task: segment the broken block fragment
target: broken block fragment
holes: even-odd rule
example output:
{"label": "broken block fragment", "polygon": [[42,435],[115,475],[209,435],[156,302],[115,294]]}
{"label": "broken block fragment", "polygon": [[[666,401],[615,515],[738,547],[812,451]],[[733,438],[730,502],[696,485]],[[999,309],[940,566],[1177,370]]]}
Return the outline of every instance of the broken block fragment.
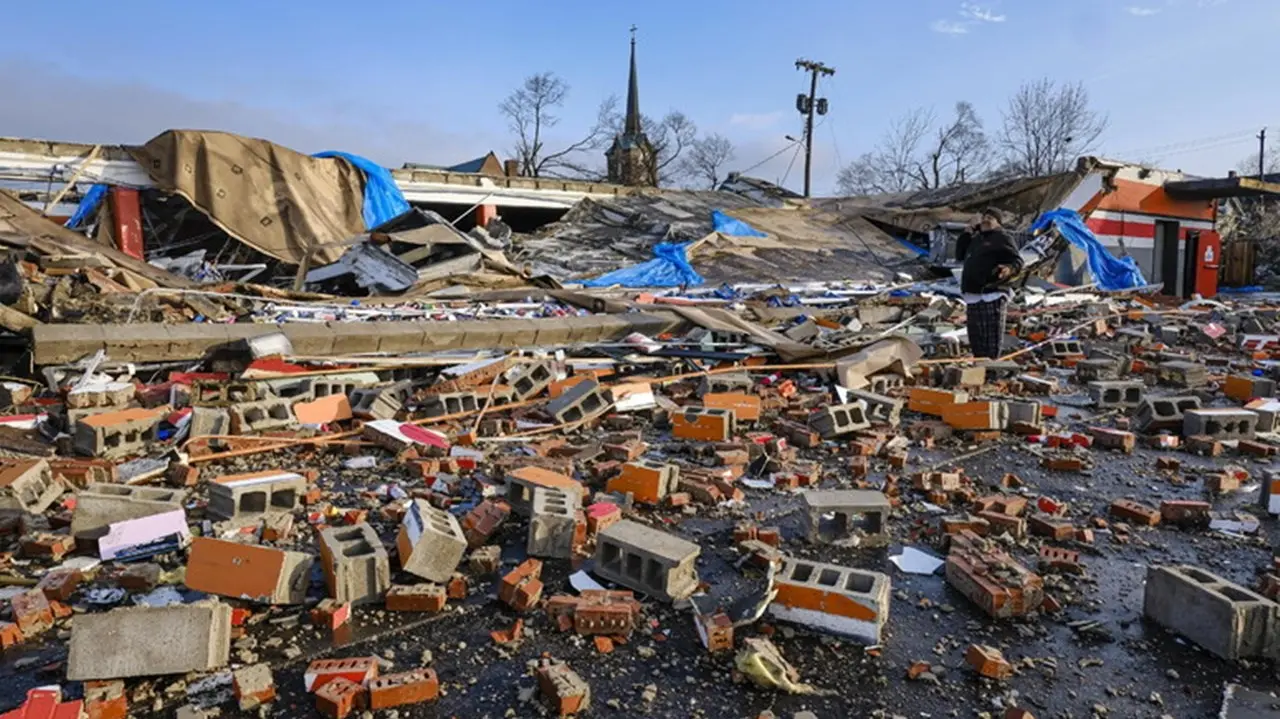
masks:
{"label": "broken block fragment", "polygon": [[69,680],[110,679],[209,671],[225,666],[229,659],[231,635],[231,607],[215,600],[158,607],[130,607],[113,609],[109,612],[77,615],[72,625],[67,674]]}
{"label": "broken block fragment", "polygon": [[0,461],[0,510],[14,510],[35,514],[40,514],[47,510],[65,490],[63,484],[54,478],[47,459],[18,459],[6,458]]}
{"label": "broken block fragment", "polygon": [[429,581],[442,583],[447,581],[457,567],[467,547],[467,541],[457,520],[452,514],[434,507],[424,500],[416,499],[409,504],[397,536],[397,548],[401,565],[404,570]]}
{"label": "broken block fragment", "polygon": [[576,506],[577,496],[549,488],[537,488],[534,493],[532,512],[527,539],[527,552],[529,556],[567,559],[572,558],[575,552],[586,543],[586,525],[585,514]]}
{"label": "broken block fragment", "polygon": [[234,694],[242,711],[248,711],[273,701],[277,695],[270,666],[264,663],[241,667],[233,672],[233,688]]}
{"label": "broken block fragment", "polygon": [[95,414],[79,420],[74,427],[73,442],[75,450],[82,455],[112,459],[116,459],[143,452],[146,444],[156,438],[156,432],[160,421],[168,411],[168,407],[150,409],[138,408]]}
{"label": "broken block fragment", "polygon": [[698,585],[695,561],[702,548],[697,544],[633,521],[623,520],[607,528],[598,535],[595,559],[596,571],[602,577],[637,591],[669,600],[683,599],[691,595]]}

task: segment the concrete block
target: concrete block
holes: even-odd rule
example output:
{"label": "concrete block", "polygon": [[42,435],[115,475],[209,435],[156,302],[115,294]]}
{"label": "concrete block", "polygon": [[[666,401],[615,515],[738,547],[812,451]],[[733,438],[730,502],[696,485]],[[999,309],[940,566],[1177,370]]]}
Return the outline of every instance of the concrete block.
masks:
{"label": "concrete block", "polygon": [[900,425],[901,412],[905,405],[905,401],[873,392],[862,390],[852,390],[849,395],[864,404],[866,416],[872,423],[884,424],[894,427]]}
{"label": "concrete block", "polygon": [[604,413],[613,405],[606,393],[595,380],[587,380],[577,384],[564,393],[547,404],[545,411],[554,418],[557,423],[564,424],[592,418]]}
{"label": "concrete block", "polygon": [[702,548],[697,544],[633,521],[623,520],[608,527],[598,535],[595,559],[596,573],[602,577],[637,591],[669,600],[683,599],[691,595],[698,585],[695,561]]}
{"label": "concrete block", "polygon": [[1203,364],[1184,360],[1173,360],[1159,363],[1156,367],[1156,372],[1159,383],[1170,386],[1184,388],[1194,388],[1201,387],[1207,384],[1207,370]]}
{"label": "concrete block", "polygon": [[1234,375],[1226,378],[1223,389],[1225,395],[1240,402],[1246,402],[1258,398],[1275,398],[1277,387],[1275,380],[1264,377],[1256,377],[1252,375]]}
{"label": "concrete block", "polygon": [[580,510],[577,497],[559,490],[550,488],[538,488],[533,493],[532,514],[527,537],[527,555],[536,557],[570,559],[586,542],[586,525],[585,514]]}
{"label": "concrete block", "polygon": [[1075,376],[1077,381],[1082,383],[1093,381],[1113,381],[1119,379],[1121,367],[1120,361],[1110,358],[1095,358],[1078,361],[1075,366]]}
{"label": "concrete block", "polygon": [[876,394],[883,395],[893,389],[903,387],[905,383],[903,376],[892,372],[886,372],[879,374],[873,375],[867,378],[870,384],[867,386],[867,390]]}
{"label": "concrete block", "polygon": [[186,566],[185,583],[189,588],[212,594],[270,604],[301,604],[306,598],[314,557],[308,554],[205,537],[195,537],[192,542]]}
{"label": "concrete block", "polygon": [[1154,433],[1162,430],[1181,431],[1184,421],[1184,413],[1189,410],[1201,408],[1200,398],[1193,396],[1179,397],[1145,398],[1139,405],[1134,424],[1135,431],[1146,433]]}
{"label": "concrete block", "polygon": [[1257,414],[1248,410],[1228,408],[1213,408],[1211,409],[1191,409],[1184,412],[1183,432],[1184,436],[1207,436],[1217,440],[1250,439],[1254,437],[1258,418]]}
{"label": "concrete block", "polygon": [[[522,401],[541,394],[555,378],[555,374],[549,362],[538,362],[540,363],[518,366],[519,374],[507,380],[512,388],[515,397]],[[515,373],[514,368],[509,374]]]}
{"label": "concrete block", "polygon": [[756,384],[749,374],[745,373],[728,373],[713,375],[705,375],[699,384],[698,393],[699,397],[709,394],[715,394],[741,392],[750,392]]}
{"label": "concrete block", "polygon": [[831,438],[848,434],[858,430],[870,427],[870,422],[867,416],[865,403],[860,400],[848,404],[825,407],[810,415],[808,425],[825,438]]}
{"label": "concrete block", "polygon": [[122,408],[126,406],[133,400],[135,393],[135,386],[129,382],[103,382],[101,383],[91,383],[81,388],[74,388],[67,392],[65,399],[65,405],[69,408],[79,409],[95,407],[103,407]]}
{"label": "concrete block", "polygon": [[189,436],[194,437],[198,436],[215,435],[225,436],[232,434],[231,417],[230,413],[225,407],[193,406],[189,428]]}
{"label": "concrete block", "polygon": [[423,399],[419,410],[426,417],[439,417],[477,411],[484,401],[479,398],[476,393],[468,392],[454,392],[429,395]]}
{"label": "concrete block", "polygon": [[77,493],[77,500],[70,529],[78,541],[91,541],[105,534],[109,525],[127,520],[182,510],[185,493],[178,490],[140,486],[94,483]]}
{"label": "concrete block", "polygon": [[449,512],[433,507],[423,499],[414,499],[408,507],[397,536],[397,548],[401,565],[404,570],[429,581],[442,583],[448,581],[457,567],[467,549],[467,541],[458,520]]}
{"label": "concrete block", "polygon": [[890,578],[885,574],[786,557],[780,570],[774,576],[774,586],[778,593],[768,608],[769,613],[778,619],[803,625],[822,631],[852,637],[867,644],[878,644],[890,609]]}
{"label": "concrete block", "polygon": [[208,512],[212,517],[244,523],[258,521],[270,515],[292,512],[300,506],[302,497],[308,491],[308,482],[303,475],[293,472],[278,470],[269,470],[260,472],[219,476],[208,483],[209,497]]}
{"label": "concrete block", "polygon": [[48,459],[28,459],[6,458],[0,460],[0,510],[11,510],[40,515],[49,508],[65,491],[65,486],[54,477]]}
{"label": "concrete block", "polygon": [[671,464],[667,464],[646,460],[637,460],[623,465],[618,475],[609,479],[605,490],[610,493],[631,494],[635,502],[650,504],[658,504],[668,495],[677,491],[679,484],[679,466]]}
{"label": "concrete block", "polygon": [[807,540],[815,544],[828,544],[866,546],[882,543],[887,540],[886,522],[890,509],[889,499],[882,493],[875,490],[809,490],[801,494],[807,514]]}
{"label": "concrete block", "polygon": [[702,407],[685,407],[672,416],[672,433],[675,438],[690,440],[713,442],[730,440],[736,432],[736,417],[732,411],[721,409]]}
{"label": "concrete block", "polygon": [[390,565],[387,553],[376,533],[366,522],[351,526],[326,528],[320,531],[318,536],[319,548],[327,588],[330,596],[342,603],[365,604],[379,601],[390,585]]}
{"label": "concrete block", "polygon": [[108,612],[77,615],[72,626],[66,678],[75,681],[178,674],[209,671],[225,666],[229,658],[231,635],[231,607],[215,600],[159,607],[132,607],[115,609]]}
{"label": "concrete block", "polygon": [[156,429],[165,412],[154,409],[135,408],[98,414],[79,420],[74,427],[73,445],[76,452],[83,455],[115,459],[143,452],[147,443],[155,439]]}
{"label": "concrete block", "polygon": [[512,510],[523,516],[531,516],[534,491],[540,487],[557,489],[576,496],[580,505],[584,491],[582,484],[564,474],[532,466],[525,466],[511,472],[506,476],[507,488],[507,500]]}
{"label": "concrete block", "polygon": [[1148,567],[1144,592],[1144,615],[1158,624],[1185,637],[1210,652],[1225,659],[1264,658],[1280,658],[1280,605],[1256,593],[1200,568],[1186,565]]}
{"label": "concrete block", "polygon": [[1101,409],[1124,408],[1129,409],[1137,407],[1142,403],[1145,393],[1145,386],[1142,382],[1128,381],[1091,381],[1087,386],[1090,396],[1097,408]]}
{"label": "concrete block", "polygon": [[1054,359],[1065,359],[1084,356],[1084,351],[1080,342],[1076,340],[1054,340],[1044,347],[1044,352],[1046,356]]}
{"label": "concrete block", "polygon": [[296,422],[292,409],[292,400],[271,397],[266,399],[232,405],[228,409],[230,415],[232,434],[249,434],[290,427]]}

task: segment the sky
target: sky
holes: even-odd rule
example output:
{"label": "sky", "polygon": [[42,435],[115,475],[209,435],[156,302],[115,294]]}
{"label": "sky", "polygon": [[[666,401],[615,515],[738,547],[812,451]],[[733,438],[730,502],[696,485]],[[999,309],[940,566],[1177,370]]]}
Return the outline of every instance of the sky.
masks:
{"label": "sky", "polygon": [[647,116],[680,109],[705,132],[718,132],[735,142],[736,158],[728,167],[799,189],[803,162],[785,136],[802,132],[794,96],[808,87],[807,76],[793,65],[801,57],[822,61],[837,71],[819,85],[831,108],[814,132],[814,194],[832,193],[838,168],[874,145],[892,120],[919,106],[946,115],[957,100],[973,102],[990,131],[1000,126],[1000,109],[1020,84],[1046,77],[1058,82],[1082,82],[1109,123],[1099,154],[1204,175],[1220,175],[1257,151],[1256,132],[1266,125],[1280,143],[1280,99],[1275,73],[1261,60],[1280,26],[1280,0],[818,0],[793,5],[772,0],[649,0],[643,3],[395,0],[223,0],[195,3],[167,0],[61,1],[52,13],[46,3],[15,3],[5,9],[7,37],[0,45],[0,135],[95,143],[140,143],[169,128],[217,129],[266,138],[304,152],[332,149],[361,153],[392,167],[407,161],[449,165],[493,151],[508,157],[512,136],[496,106],[529,74],[549,70],[571,87],[549,145],[572,143],[590,125],[600,100],[626,91],[629,26],[638,26],[640,102]]}

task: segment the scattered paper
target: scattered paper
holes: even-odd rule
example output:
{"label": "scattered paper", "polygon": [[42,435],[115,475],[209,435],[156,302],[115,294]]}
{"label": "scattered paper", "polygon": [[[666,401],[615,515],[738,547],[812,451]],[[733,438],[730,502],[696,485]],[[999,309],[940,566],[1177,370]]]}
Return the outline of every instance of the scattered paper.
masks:
{"label": "scattered paper", "polygon": [[580,570],[569,576],[570,585],[577,591],[580,592],[588,590],[602,590],[605,588],[584,571]]}
{"label": "scattered paper", "polygon": [[890,556],[890,560],[902,571],[910,574],[929,575],[934,574],[939,568],[945,564],[944,560],[939,559],[928,553],[909,547],[904,547],[902,554]]}

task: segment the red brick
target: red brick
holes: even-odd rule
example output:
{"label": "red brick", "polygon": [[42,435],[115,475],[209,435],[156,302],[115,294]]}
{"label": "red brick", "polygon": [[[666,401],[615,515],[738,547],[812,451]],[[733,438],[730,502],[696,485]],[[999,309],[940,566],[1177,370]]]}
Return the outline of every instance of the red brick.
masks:
{"label": "red brick", "polygon": [[499,589],[499,597],[502,601],[518,611],[528,611],[540,600],[543,587],[540,577],[542,562],[536,559],[528,559],[502,578]]}
{"label": "red brick", "polygon": [[379,675],[379,663],[377,657],[355,657],[339,659],[315,660],[310,663],[304,673],[304,684],[306,691],[315,692],[328,684],[341,679],[354,683],[362,687]]}
{"label": "red brick", "polygon": [[363,709],[367,699],[367,693],[363,686],[342,678],[337,678],[325,684],[316,691],[316,707],[319,712],[330,719],[344,719],[354,711]]}
{"label": "red brick", "polygon": [[112,681],[88,681],[84,683],[85,708],[87,719],[125,719],[128,715],[128,704],[124,682],[119,680]]}
{"label": "red brick", "polygon": [[1038,608],[1043,600],[1043,579],[1020,564],[999,548],[997,544],[967,531],[951,536],[951,545],[946,564],[946,578],[949,584],[981,607],[993,618],[1002,618],[1023,615]]}
{"label": "red brick", "polygon": [[1163,521],[1171,524],[1182,525],[1207,525],[1211,519],[1209,515],[1213,506],[1208,502],[1189,500],[1165,500],[1160,503],[1160,516]]}
{"label": "red brick", "polygon": [[83,579],[83,574],[76,568],[58,568],[47,573],[41,579],[37,586],[49,600],[67,601],[74,593]]}
{"label": "red brick", "polygon": [[33,589],[14,596],[11,600],[11,606],[13,618],[25,637],[30,638],[39,634],[51,628],[54,621],[52,609],[43,591],[37,589]]}
{"label": "red brick", "polygon": [[75,549],[75,541],[72,536],[47,533],[36,533],[26,536],[21,540],[20,547],[24,557],[42,558],[46,557],[56,562]]}
{"label": "red brick", "polygon": [[1161,516],[1160,511],[1131,500],[1117,499],[1110,505],[1109,513],[1113,516],[1138,524],[1149,526],[1154,526],[1160,522]]}
{"label": "red brick", "polygon": [[1156,461],[1156,469],[1163,471],[1178,471],[1181,467],[1181,462],[1177,458],[1169,457],[1158,457]]}
{"label": "red brick", "polygon": [[1042,461],[1042,466],[1055,471],[1071,471],[1076,472],[1081,471],[1084,467],[1084,461],[1075,457],[1045,457]]}
{"label": "red brick", "polygon": [[484,500],[463,518],[461,526],[468,543],[468,547],[473,549],[485,544],[510,515],[511,509],[507,503],[499,500]]}
{"label": "red brick", "polygon": [[1012,677],[1012,666],[1003,656],[999,649],[993,647],[974,644],[967,650],[965,658],[967,663],[982,676],[998,680],[1003,680]]}
{"label": "red brick", "polygon": [[543,665],[538,668],[536,673],[541,695],[555,716],[564,717],[580,713],[588,708],[590,697],[590,688],[583,679],[565,664],[544,660]]}
{"label": "red brick", "polygon": [[414,585],[394,585],[387,592],[385,596],[385,605],[387,610],[392,611],[427,612],[439,612],[443,609],[447,601],[447,594],[445,588],[435,584],[418,584]]}
{"label": "red brick", "polygon": [[372,680],[369,685],[369,707],[374,710],[433,701],[437,699],[439,694],[439,681],[433,669],[423,668],[400,673],[388,675]]}
{"label": "red brick", "polygon": [[350,620],[351,610],[351,603],[340,603],[332,598],[325,598],[311,610],[310,617],[313,624],[333,630],[345,624]]}
{"label": "red brick", "polygon": [[22,643],[25,639],[22,631],[17,624],[10,622],[0,621],[0,649],[5,649]]}
{"label": "red brick", "polygon": [[1054,540],[1061,541],[1072,539],[1076,531],[1074,525],[1068,521],[1037,516],[1032,516],[1027,519],[1029,534],[1050,538]]}
{"label": "red brick", "polygon": [[734,647],[734,630],[733,623],[725,613],[718,613],[712,615],[700,616],[698,620],[706,637],[707,650],[711,653],[716,653],[724,651],[732,651]]}
{"label": "red brick", "polygon": [[1012,517],[1004,513],[993,511],[977,512],[978,517],[987,521],[990,527],[990,533],[996,535],[1007,533],[1015,539],[1021,539],[1026,536],[1026,520],[1018,517]]}
{"label": "red brick", "polygon": [[1079,573],[1083,570],[1079,562],[1079,553],[1074,551],[1048,545],[1042,545],[1038,552],[1042,569],[1047,568],[1075,573]]}

